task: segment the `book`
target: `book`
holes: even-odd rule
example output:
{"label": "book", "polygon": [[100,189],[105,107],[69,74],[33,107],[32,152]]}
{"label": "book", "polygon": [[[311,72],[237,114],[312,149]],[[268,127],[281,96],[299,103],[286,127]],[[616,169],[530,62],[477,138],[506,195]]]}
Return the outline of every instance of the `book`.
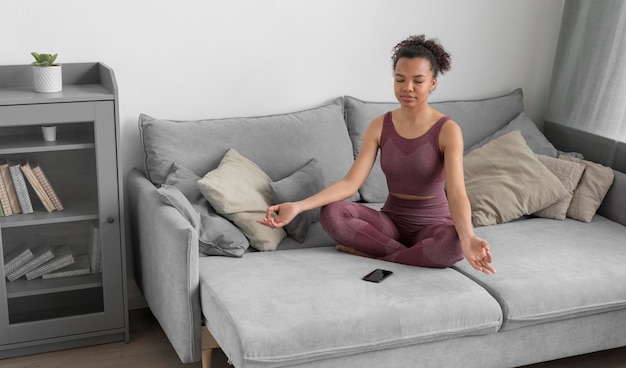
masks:
{"label": "book", "polygon": [[21,213],[21,209],[14,186],[14,185],[8,164],[8,162],[5,158],[4,160],[0,160],[0,171],[2,174],[2,179],[5,185],[8,195],[12,211],[13,214],[17,214]]}
{"label": "book", "polygon": [[30,184],[37,196],[40,200],[48,212],[51,212],[55,210],[55,206],[54,205],[48,196],[46,192],[33,172],[27,160],[22,162],[20,162],[21,168],[23,175]]}
{"label": "book", "polygon": [[12,282],[18,279],[23,276],[27,273],[45,263],[53,258],[53,254],[49,246],[41,246],[37,248],[32,250],[33,258],[17,269],[11,273],[6,275],[7,279]]}
{"label": "book", "polygon": [[54,205],[55,209],[59,211],[63,210],[64,208],[60,199],[57,194],[52,187],[47,177],[38,162],[34,160],[33,161],[29,161],[31,169],[44,189],[46,193]]}
{"label": "book", "polygon": [[91,221],[89,231],[88,250],[88,254],[90,265],[91,273],[94,274],[101,272],[101,254],[100,233],[99,224],[95,221]]}
{"label": "book", "polygon": [[57,248],[52,251],[53,255],[53,258],[45,263],[30,271],[25,274],[27,280],[30,280],[41,277],[43,275],[73,264],[75,261],[69,246],[62,246]]}
{"label": "book", "polygon": [[6,185],[3,177],[4,175],[2,171],[0,171],[0,212],[2,212],[2,216],[9,216],[13,214]]}
{"label": "book", "polygon": [[9,161],[8,165],[17,196],[17,198],[23,214],[28,214],[33,213],[32,205],[24,177],[22,173],[21,166],[18,161]]}
{"label": "book", "polygon": [[42,275],[42,279],[51,279],[69,277],[84,275],[89,275],[91,272],[88,256],[85,254],[76,257],[74,263],[68,266],[64,267],[52,272]]}
{"label": "book", "polygon": [[26,263],[33,258],[32,250],[28,249],[20,249],[18,248],[11,252],[5,257],[4,270],[4,274],[7,275],[11,273]]}

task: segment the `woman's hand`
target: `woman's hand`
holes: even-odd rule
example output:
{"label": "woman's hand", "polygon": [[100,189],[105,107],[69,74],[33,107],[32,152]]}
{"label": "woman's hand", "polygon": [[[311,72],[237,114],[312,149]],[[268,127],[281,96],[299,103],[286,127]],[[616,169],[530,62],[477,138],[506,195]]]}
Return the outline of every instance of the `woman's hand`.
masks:
{"label": "woman's hand", "polygon": [[489,248],[488,242],[474,235],[472,236],[461,240],[461,244],[464,255],[466,259],[473,268],[486,274],[496,273],[496,270],[491,266],[492,258]]}
{"label": "woman's hand", "polygon": [[271,228],[277,228],[285,226],[289,223],[297,216],[299,212],[298,208],[296,204],[291,202],[288,202],[280,204],[271,206],[267,208],[266,217],[256,221],[263,225],[267,226]]}

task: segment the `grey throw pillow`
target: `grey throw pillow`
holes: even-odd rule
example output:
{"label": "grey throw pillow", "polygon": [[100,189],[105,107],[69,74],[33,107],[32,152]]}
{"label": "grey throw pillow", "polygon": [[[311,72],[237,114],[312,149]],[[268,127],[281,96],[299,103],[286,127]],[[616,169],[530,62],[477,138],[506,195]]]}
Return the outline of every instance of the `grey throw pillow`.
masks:
{"label": "grey throw pillow", "polygon": [[[291,175],[278,181],[268,183],[272,192],[272,199],[275,204],[286,202],[298,201],[317,193],[324,188],[321,168],[317,160],[312,158],[307,164]],[[317,209],[306,211],[295,217],[285,228],[286,233],[299,242],[303,242],[305,238],[311,223],[319,220],[319,215],[320,211],[318,207]]]}
{"label": "grey throw pillow", "polygon": [[200,192],[197,183],[200,177],[188,169],[174,162],[171,171],[166,180],[166,184],[159,188],[159,192],[163,201],[179,210],[198,232],[199,236],[199,249],[201,253],[208,255],[217,255],[241,257],[249,246],[249,242],[242,232],[231,222],[217,214]]}
{"label": "grey throw pillow", "polygon": [[208,204],[208,203],[201,193],[197,183],[197,181],[201,178],[192,171],[176,162],[175,161],[166,179],[165,184],[171,185],[177,188],[189,201],[192,205],[201,204]]}
{"label": "grey throw pillow", "polygon": [[521,112],[517,117],[492,135],[484,139],[479,143],[471,147],[468,151],[472,151],[483,146],[487,143],[516,130],[519,130],[523,138],[534,153],[555,158],[558,156],[558,151],[548,140],[525,112]]}
{"label": "grey throw pillow", "polygon": [[161,199],[164,203],[177,209],[181,214],[193,227],[197,229],[200,223],[200,215],[195,210],[184,195],[175,187],[165,184],[157,189],[157,190]]}

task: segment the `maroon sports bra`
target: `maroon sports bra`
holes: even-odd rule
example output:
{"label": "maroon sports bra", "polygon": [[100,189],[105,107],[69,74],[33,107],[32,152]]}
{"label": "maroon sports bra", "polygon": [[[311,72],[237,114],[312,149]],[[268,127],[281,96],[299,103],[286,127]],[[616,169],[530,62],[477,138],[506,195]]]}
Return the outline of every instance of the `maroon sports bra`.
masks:
{"label": "maroon sports bra", "polygon": [[445,172],[444,167],[444,157],[439,147],[439,135],[442,125],[451,118],[443,115],[428,131],[419,137],[410,139],[399,136],[392,121],[392,112],[387,112],[384,117],[383,125],[380,142],[380,161],[381,167],[386,177],[389,192],[417,196],[433,196],[444,195]]}

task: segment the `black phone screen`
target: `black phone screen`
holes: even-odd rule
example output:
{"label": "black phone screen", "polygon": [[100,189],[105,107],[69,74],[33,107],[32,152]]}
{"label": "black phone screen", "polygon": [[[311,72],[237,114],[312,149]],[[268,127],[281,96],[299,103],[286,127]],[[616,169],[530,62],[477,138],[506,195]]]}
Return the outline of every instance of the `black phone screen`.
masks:
{"label": "black phone screen", "polygon": [[362,279],[366,281],[374,282],[378,283],[382,281],[394,273],[392,271],[380,269],[376,269],[365,276]]}

